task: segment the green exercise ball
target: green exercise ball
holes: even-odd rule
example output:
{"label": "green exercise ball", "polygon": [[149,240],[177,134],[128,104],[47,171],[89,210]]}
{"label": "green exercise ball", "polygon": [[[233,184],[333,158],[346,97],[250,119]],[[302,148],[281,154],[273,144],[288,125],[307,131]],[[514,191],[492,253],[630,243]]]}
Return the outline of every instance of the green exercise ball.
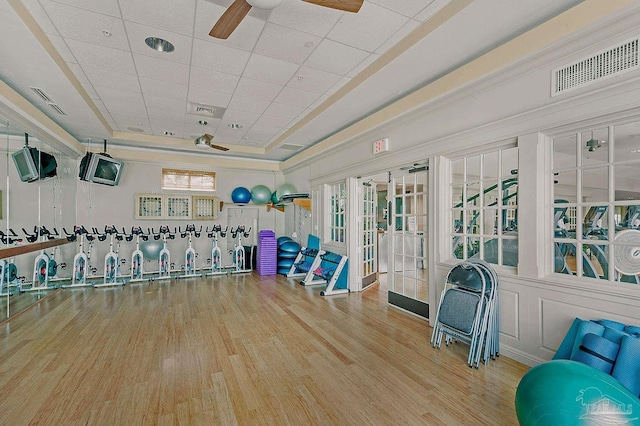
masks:
{"label": "green exercise ball", "polygon": [[277,204],[279,201],[278,194],[277,196],[277,191],[274,191],[271,196],[271,202],[275,204]]}
{"label": "green exercise ball", "polygon": [[145,259],[155,260],[159,258],[159,254],[163,247],[163,240],[153,240],[152,237],[147,241],[140,241],[140,249],[143,254]]}
{"label": "green exercise ball", "polygon": [[267,186],[263,185],[255,185],[251,190],[251,198],[254,204],[258,204],[260,205],[267,204],[271,200],[272,192]]}
{"label": "green exercise ball", "polygon": [[279,201],[280,200],[281,200],[283,196],[291,194],[296,193],[296,189],[293,185],[288,183],[284,183],[278,188],[276,192]]}

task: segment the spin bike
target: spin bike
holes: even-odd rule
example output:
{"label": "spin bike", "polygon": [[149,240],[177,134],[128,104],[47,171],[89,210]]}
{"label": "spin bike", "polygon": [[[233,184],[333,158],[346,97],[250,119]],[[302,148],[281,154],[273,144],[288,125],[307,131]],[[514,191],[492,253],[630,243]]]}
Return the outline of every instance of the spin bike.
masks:
{"label": "spin bike", "polygon": [[159,262],[159,268],[158,272],[159,274],[157,278],[159,280],[168,279],[172,279],[171,272],[173,266],[171,263],[170,253],[168,249],[167,240],[171,239],[175,239],[175,229],[173,234],[168,226],[160,226],[158,234],[152,231],[154,235],[154,240],[159,240],[161,237],[163,240],[163,248],[160,250],[158,264]]}
{"label": "spin bike", "polygon": [[[13,257],[9,262],[5,259],[0,260],[0,296],[7,296],[13,294],[11,290],[12,286],[18,288],[18,291],[21,291],[21,283],[16,266],[13,262]],[[6,245],[11,245],[19,243],[23,241],[12,229],[8,229],[8,235],[1,231],[0,232],[0,241]]]}
{"label": "spin bike", "polygon": [[221,250],[218,244],[218,234],[223,238],[225,238],[228,230],[228,226],[222,231],[221,225],[213,225],[213,226],[210,232],[208,228],[206,230],[208,237],[212,239],[212,245],[211,258],[207,260],[210,262],[211,267],[210,271],[205,274],[208,275],[213,275],[228,274],[222,267],[221,258]]}
{"label": "spin bike", "polygon": [[[57,247],[54,246],[50,255],[42,248],[34,263],[33,278],[30,287],[22,290],[27,291],[34,291],[47,290],[55,288],[54,281],[61,280],[57,276],[58,268],[62,269],[67,265],[64,263],[58,263],[55,258]],[[24,228],[22,229],[26,236],[27,241],[31,243],[35,242],[39,239],[44,242],[58,238],[60,236],[57,230],[53,227],[53,234],[44,226],[39,227],[35,226],[33,234],[28,233]]]}
{"label": "spin bike", "polygon": [[136,240],[136,249],[132,252],[131,268],[131,272],[130,283],[145,281],[144,274],[144,269],[143,265],[144,261],[144,255],[140,248],[140,239],[147,242],[149,235],[145,234],[140,226],[132,227],[131,233],[131,237],[135,236]]}
{"label": "spin bike", "polygon": [[251,267],[247,268],[245,256],[245,250],[242,244],[242,237],[248,238],[251,231],[251,227],[246,231],[244,225],[238,225],[236,228],[231,230],[231,235],[236,241],[233,252],[233,269],[229,272],[234,273],[242,273],[251,272]]}
{"label": "spin bike", "polygon": [[[68,240],[73,241],[79,240],[78,252],[74,257],[73,263],[74,267],[71,284],[62,285],[63,288],[78,288],[92,286],[87,282],[87,278],[90,267],[89,266],[89,258],[84,249],[84,244],[85,236],[89,237],[90,235],[84,226],[74,226],[74,229],[72,233],[67,232],[67,230],[63,228]],[[90,236],[91,240],[94,236]]]}
{"label": "spin bike", "polygon": [[[125,284],[124,280],[119,279],[120,277],[120,263],[119,254],[120,244],[123,239],[123,235],[118,232],[115,226],[111,226],[105,225],[104,234],[99,234],[94,227],[94,233],[97,233],[99,241],[105,241],[108,235],[110,239],[109,248],[109,252],[105,255],[104,268],[103,283],[99,283],[92,285],[95,287],[99,287],[120,286]],[[114,252],[114,239],[116,242],[115,246],[116,248]]]}
{"label": "spin bike", "polygon": [[199,238],[201,234],[202,230],[202,225],[199,231],[196,231],[195,223],[191,225],[186,225],[184,233],[180,230],[179,230],[181,238],[185,238],[188,237],[188,247],[185,252],[184,275],[180,276],[180,278],[187,278],[201,276],[199,273],[198,275],[195,261],[198,255],[192,245],[192,238],[194,237]]}

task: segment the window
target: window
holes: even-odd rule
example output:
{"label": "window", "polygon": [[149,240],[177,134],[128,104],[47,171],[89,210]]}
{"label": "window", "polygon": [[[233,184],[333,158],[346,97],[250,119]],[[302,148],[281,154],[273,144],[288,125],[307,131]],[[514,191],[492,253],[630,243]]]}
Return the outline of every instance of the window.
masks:
{"label": "window", "polygon": [[346,216],[346,182],[328,185],[329,214],[327,231],[327,240],[331,242],[345,243],[346,239],[346,228],[345,224]]}
{"label": "window", "polygon": [[215,172],[197,171],[173,169],[166,169],[162,168],[162,188],[172,190],[214,191],[216,190],[216,185]]}
{"label": "window", "polygon": [[452,173],[451,177],[452,257],[458,259],[479,258],[494,264],[512,266],[517,266],[518,260],[518,149],[514,147],[468,157],[452,161]]}
{"label": "window", "polygon": [[553,263],[555,272],[606,281],[640,283],[640,142],[637,123],[618,126],[611,126],[584,131],[553,139],[554,213]]}

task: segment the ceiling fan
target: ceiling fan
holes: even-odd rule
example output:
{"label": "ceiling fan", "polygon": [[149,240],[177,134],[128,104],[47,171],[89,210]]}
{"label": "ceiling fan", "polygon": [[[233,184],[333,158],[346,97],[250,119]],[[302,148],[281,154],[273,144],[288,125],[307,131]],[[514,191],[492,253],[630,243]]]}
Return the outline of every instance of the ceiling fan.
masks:
{"label": "ceiling fan", "polygon": [[[215,136],[205,133],[201,136],[195,138],[194,143],[197,148],[206,149],[211,148],[223,151],[227,151],[230,149],[224,146],[216,145],[211,143]],[[203,127],[207,125],[206,121],[201,120],[199,122]]]}
{"label": "ceiling fan", "polygon": [[[213,27],[209,33],[210,36],[221,39],[227,39],[240,23],[251,9],[254,6],[258,8],[268,9],[272,9],[281,4],[282,0],[235,0],[226,10]],[[365,0],[301,0],[303,1],[325,7],[350,12],[357,13]]]}

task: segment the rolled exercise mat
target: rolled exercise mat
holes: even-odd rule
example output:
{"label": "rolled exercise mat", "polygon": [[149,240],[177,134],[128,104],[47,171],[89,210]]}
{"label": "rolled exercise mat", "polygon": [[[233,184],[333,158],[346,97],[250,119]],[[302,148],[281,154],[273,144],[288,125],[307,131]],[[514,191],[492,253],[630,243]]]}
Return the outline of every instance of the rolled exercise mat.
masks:
{"label": "rolled exercise mat", "polygon": [[610,374],[619,351],[619,345],[602,337],[588,332],[584,336],[579,349],[571,359],[593,367],[605,373]]}
{"label": "rolled exercise mat", "polygon": [[574,359],[575,354],[579,351],[580,346],[582,345],[583,337],[589,333],[594,334],[598,336],[602,336],[606,327],[591,321],[582,321],[578,326],[576,332],[576,336],[569,360],[570,359]]}
{"label": "rolled exercise mat", "polygon": [[625,336],[622,339],[618,356],[611,375],[615,378],[633,394],[640,397],[640,339],[630,336]]}
{"label": "rolled exercise mat", "polygon": [[618,330],[623,331],[626,325],[616,321],[605,319],[602,319],[594,321],[595,322],[606,327],[609,327]]}

